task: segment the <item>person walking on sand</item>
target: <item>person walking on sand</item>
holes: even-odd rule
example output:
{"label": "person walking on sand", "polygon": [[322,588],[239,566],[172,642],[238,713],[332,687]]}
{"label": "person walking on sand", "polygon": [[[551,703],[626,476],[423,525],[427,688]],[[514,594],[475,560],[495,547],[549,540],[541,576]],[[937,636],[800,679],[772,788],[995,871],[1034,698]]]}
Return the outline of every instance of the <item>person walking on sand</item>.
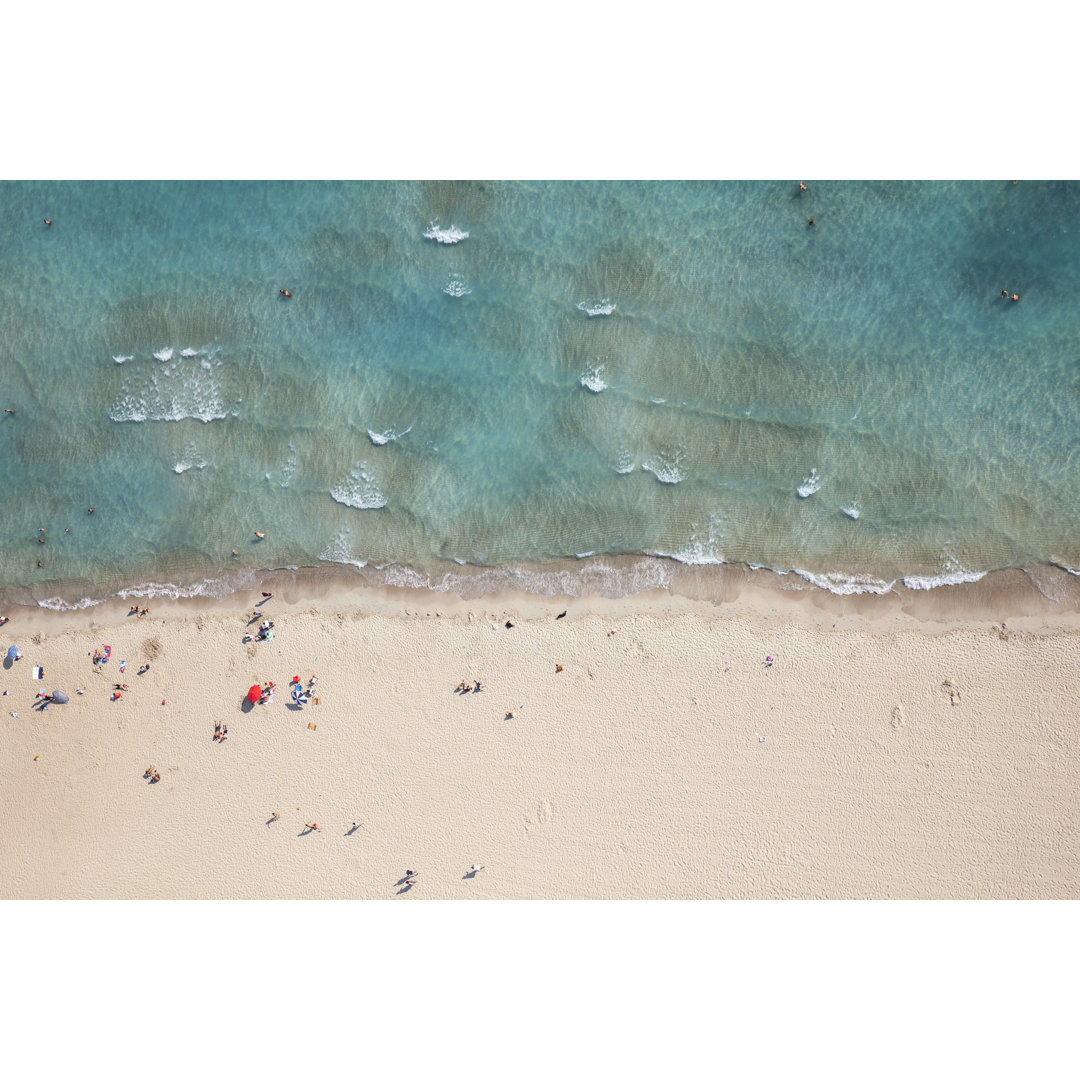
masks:
{"label": "person walking on sand", "polygon": [[316,831],[320,828],[317,823],[305,823],[305,829],[312,831]]}
{"label": "person walking on sand", "polygon": [[483,865],[473,864],[470,868],[470,873],[474,875],[485,868]]}
{"label": "person walking on sand", "polygon": [[263,599],[266,600],[270,599],[273,595],[272,592],[263,592],[262,595]]}
{"label": "person walking on sand", "polygon": [[278,821],[280,818],[280,812],[274,811],[271,815],[271,821]]}

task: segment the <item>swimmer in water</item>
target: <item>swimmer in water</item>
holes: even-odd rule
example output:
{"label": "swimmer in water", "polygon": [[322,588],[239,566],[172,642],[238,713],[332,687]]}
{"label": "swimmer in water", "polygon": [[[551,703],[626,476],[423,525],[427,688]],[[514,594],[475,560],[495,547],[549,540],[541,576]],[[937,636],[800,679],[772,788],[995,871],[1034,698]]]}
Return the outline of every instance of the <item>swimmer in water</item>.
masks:
{"label": "swimmer in water", "polygon": [[280,289],[279,292],[282,295],[287,298],[292,298],[292,293],[288,290],[284,289]]}

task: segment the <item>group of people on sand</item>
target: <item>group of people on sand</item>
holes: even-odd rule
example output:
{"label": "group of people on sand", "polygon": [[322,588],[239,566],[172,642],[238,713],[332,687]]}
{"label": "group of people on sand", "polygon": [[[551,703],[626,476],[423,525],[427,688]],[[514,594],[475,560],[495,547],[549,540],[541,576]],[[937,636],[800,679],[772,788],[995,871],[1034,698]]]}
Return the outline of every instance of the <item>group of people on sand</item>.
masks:
{"label": "group of people on sand", "polygon": [[219,722],[215,724],[214,741],[225,742],[228,738],[228,729],[227,724]]}
{"label": "group of people on sand", "polygon": [[484,685],[478,680],[469,679],[461,681],[455,689],[455,693],[467,694],[470,693],[478,693],[484,690]]}
{"label": "group of people on sand", "polygon": [[161,778],[159,772],[152,766],[148,766],[143,775],[144,779],[148,779],[150,783],[155,783],[159,782]]}
{"label": "group of people on sand", "polygon": [[150,614],[150,610],[148,606],[141,609],[136,605],[133,605],[129,611],[129,615],[137,615],[141,616]]}

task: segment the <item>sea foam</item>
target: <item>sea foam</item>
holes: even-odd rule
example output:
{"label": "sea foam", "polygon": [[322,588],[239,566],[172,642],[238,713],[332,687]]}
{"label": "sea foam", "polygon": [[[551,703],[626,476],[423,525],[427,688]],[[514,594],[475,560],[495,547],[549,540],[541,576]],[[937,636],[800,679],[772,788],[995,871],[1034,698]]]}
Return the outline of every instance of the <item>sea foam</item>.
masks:
{"label": "sea foam", "polygon": [[580,385],[594,393],[599,393],[607,388],[608,384],[602,378],[605,367],[604,363],[594,367],[590,366],[580,375]]}
{"label": "sea foam", "polygon": [[815,573],[795,568],[792,572],[818,587],[838,595],[849,595],[868,594],[883,595],[891,591],[895,584],[895,580],[889,582],[866,575],[837,572]]}
{"label": "sea foam", "polygon": [[360,461],[349,473],[347,477],[329,491],[335,501],[354,508],[364,510],[384,507],[387,501],[378,488],[373,475],[365,461]]}
{"label": "sea foam", "polygon": [[380,446],[385,445],[392,441],[395,441],[412,430],[412,425],[400,432],[392,427],[383,432],[379,433],[367,428],[367,432],[370,440],[374,445]]}
{"label": "sea foam", "polygon": [[590,317],[607,316],[613,313],[617,305],[609,299],[605,298],[598,300],[583,300],[576,305],[578,309],[584,312]]}
{"label": "sea foam", "polygon": [[469,237],[469,233],[452,225],[447,228],[438,228],[438,218],[429,223],[428,230],[423,233],[423,237],[436,241],[441,244],[457,244]]}
{"label": "sea foam", "polygon": [[680,450],[673,452],[662,452],[647,460],[642,462],[642,468],[654,474],[657,480],[666,484],[676,484],[685,479],[686,473],[682,466],[683,454]]}
{"label": "sea foam", "polygon": [[442,291],[449,296],[457,298],[470,294],[472,290],[468,287],[463,279],[458,274],[451,274],[447,282]]}
{"label": "sea foam", "polygon": [[820,489],[821,483],[820,477],[818,476],[816,468],[812,468],[810,474],[797,489],[797,493],[800,498],[806,498],[814,494]]}
{"label": "sea foam", "polygon": [[173,421],[196,419],[206,422],[225,418],[228,413],[211,367],[210,371],[188,359],[167,360],[149,371],[136,369],[124,378],[119,395],[108,411],[108,415],[114,422]]}

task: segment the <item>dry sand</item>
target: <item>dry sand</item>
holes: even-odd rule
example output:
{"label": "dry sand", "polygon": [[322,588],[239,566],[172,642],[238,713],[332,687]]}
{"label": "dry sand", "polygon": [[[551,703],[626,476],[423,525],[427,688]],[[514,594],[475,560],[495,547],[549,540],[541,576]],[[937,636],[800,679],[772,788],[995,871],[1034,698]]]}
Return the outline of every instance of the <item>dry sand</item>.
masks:
{"label": "dry sand", "polygon": [[[942,597],[851,597],[744,587],[715,604],[659,592],[614,601],[503,596],[470,601],[397,590],[351,590],[306,600],[298,586],[266,604],[277,631],[272,643],[240,643],[258,592],[213,605],[153,600],[149,617],[127,616],[127,605],[63,615],[20,609],[0,632],[0,649],[17,640],[25,658],[3,667],[0,893],[4,898],[1069,898],[1080,896],[1078,713],[1080,630],[1076,613],[1024,594],[1006,628],[984,616],[978,586],[967,590],[967,616],[943,622]],[[293,675],[317,676],[318,705],[293,706],[286,686]],[[278,686],[273,705],[241,707],[249,686],[272,679]],[[66,689],[71,704],[32,709],[36,690]],[[483,693],[455,694],[462,679],[482,679]],[[95,668],[89,654],[108,642],[112,661]],[[120,701],[109,700],[114,681],[131,685]],[[228,724],[228,742],[213,741],[215,722]],[[161,772],[158,785],[142,779],[150,764]],[[405,870],[418,871],[415,885],[402,891]],[[33,664],[45,665],[45,681],[30,678]]]}

